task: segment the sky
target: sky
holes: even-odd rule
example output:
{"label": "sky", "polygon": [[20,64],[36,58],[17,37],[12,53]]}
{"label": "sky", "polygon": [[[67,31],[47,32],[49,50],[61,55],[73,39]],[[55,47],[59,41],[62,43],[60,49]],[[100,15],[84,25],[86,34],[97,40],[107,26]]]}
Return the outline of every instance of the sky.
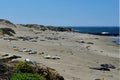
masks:
{"label": "sky", "polygon": [[61,26],[118,26],[119,24],[119,0],[0,0],[0,19],[5,19],[9,20],[14,23],[19,24],[39,24],[44,25]]}

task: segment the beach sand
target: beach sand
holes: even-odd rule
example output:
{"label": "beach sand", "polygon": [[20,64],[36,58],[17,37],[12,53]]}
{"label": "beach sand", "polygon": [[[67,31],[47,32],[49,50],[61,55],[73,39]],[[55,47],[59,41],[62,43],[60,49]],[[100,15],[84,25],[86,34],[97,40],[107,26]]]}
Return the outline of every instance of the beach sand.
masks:
{"label": "beach sand", "polygon": [[[120,65],[119,58],[120,60],[119,51],[119,45],[115,44],[111,38],[107,36],[103,36],[87,34],[84,34],[72,32],[58,32],[52,31],[46,30],[48,31],[42,31],[32,30],[29,28],[18,26],[17,28],[13,28],[16,32],[15,37],[19,36],[23,36],[38,37],[37,42],[24,41],[20,40],[16,41],[12,40],[13,41],[4,40],[2,36],[0,38],[0,55],[8,53],[10,55],[15,55],[22,56],[22,58],[18,60],[24,60],[25,58],[29,58],[30,60],[38,62],[55,69],[66,79],[64,80],[93,80],[97,79],[106,80],[119,80],[120,73],[119,75],[120,70],[119,63]],[[117,68],[115,69],[110,69],[110,71],[103,71],[90,69],[90,67],[97,67],[101,65],[99,64],[111,64],[115,66]],[[20,52],[13,49],[13,46],[17,46],[19,49],[28,48],[26,49],[31,49],[38,52],[36,53],[38,54],[28,54],[25,52]],[[56,55],[60,57],[60,59],[45,59],[44,57],[45,55],[49,55],[53,56]],[[41,55],[38,53],[41,53],[43,52],[45,53]],[[34,34],[37,33],[39,34]]]}

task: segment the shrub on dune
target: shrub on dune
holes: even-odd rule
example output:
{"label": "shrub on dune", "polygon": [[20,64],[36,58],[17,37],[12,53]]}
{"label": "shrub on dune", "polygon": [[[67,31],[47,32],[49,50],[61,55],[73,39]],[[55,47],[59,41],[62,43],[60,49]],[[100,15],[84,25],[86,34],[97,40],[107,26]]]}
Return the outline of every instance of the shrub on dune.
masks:
{"label": "shrub on dune", "polygon": [[38,74],[26,73],[17,73],[13,75],[10,80],[47,80],[42,76],[41,76]]}
{"label": "shrub on dune", "polygon": [[29,73],[34,73],[34,68],[31,66],[26,62],[20,62],[16,64],[15,69],[16,72]]}

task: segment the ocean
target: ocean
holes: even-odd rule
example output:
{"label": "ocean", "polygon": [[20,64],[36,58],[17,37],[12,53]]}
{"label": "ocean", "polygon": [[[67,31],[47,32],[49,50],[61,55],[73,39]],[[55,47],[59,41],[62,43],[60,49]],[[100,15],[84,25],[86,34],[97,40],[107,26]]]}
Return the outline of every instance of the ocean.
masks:
{"label": "ocean", "polygon": [[103,32],[108,32],[109,35],[118,35],[120,32],[119,31],[119,27],[71,27],[76,31],[77,31],[81,33],[86,33],[97,34],[101,34]]}
{"label": "ocean", "polygon": [[87,33],[91,34],[102,35],[111,36],[111,38],[114,38],[115,42],[120,45],[120,35],[119,37],[120,31],[120,27],[114,27],[116,26],[111,27],[113,26],[107,27],[109,26],[105,27],[97,27],[99,26],[93,27],[85,27],[87,26],[83,27],[81,27],[77,26],[79,27],[73,26],[69,28],[72,28],[76,31],[82,33]]}

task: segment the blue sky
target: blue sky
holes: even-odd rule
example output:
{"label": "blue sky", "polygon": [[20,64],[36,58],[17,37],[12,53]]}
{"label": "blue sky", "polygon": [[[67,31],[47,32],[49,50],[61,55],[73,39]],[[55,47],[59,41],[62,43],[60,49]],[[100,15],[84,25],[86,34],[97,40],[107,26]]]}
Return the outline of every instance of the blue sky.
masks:
{"label": "blue sky", "polygon": [[24,24],[29,23],[46,25],[61,26],[118,26],[119,24],[119,0],[0,0],[0,18],[3,19],[7,19],[15,23],[22,23]]}

